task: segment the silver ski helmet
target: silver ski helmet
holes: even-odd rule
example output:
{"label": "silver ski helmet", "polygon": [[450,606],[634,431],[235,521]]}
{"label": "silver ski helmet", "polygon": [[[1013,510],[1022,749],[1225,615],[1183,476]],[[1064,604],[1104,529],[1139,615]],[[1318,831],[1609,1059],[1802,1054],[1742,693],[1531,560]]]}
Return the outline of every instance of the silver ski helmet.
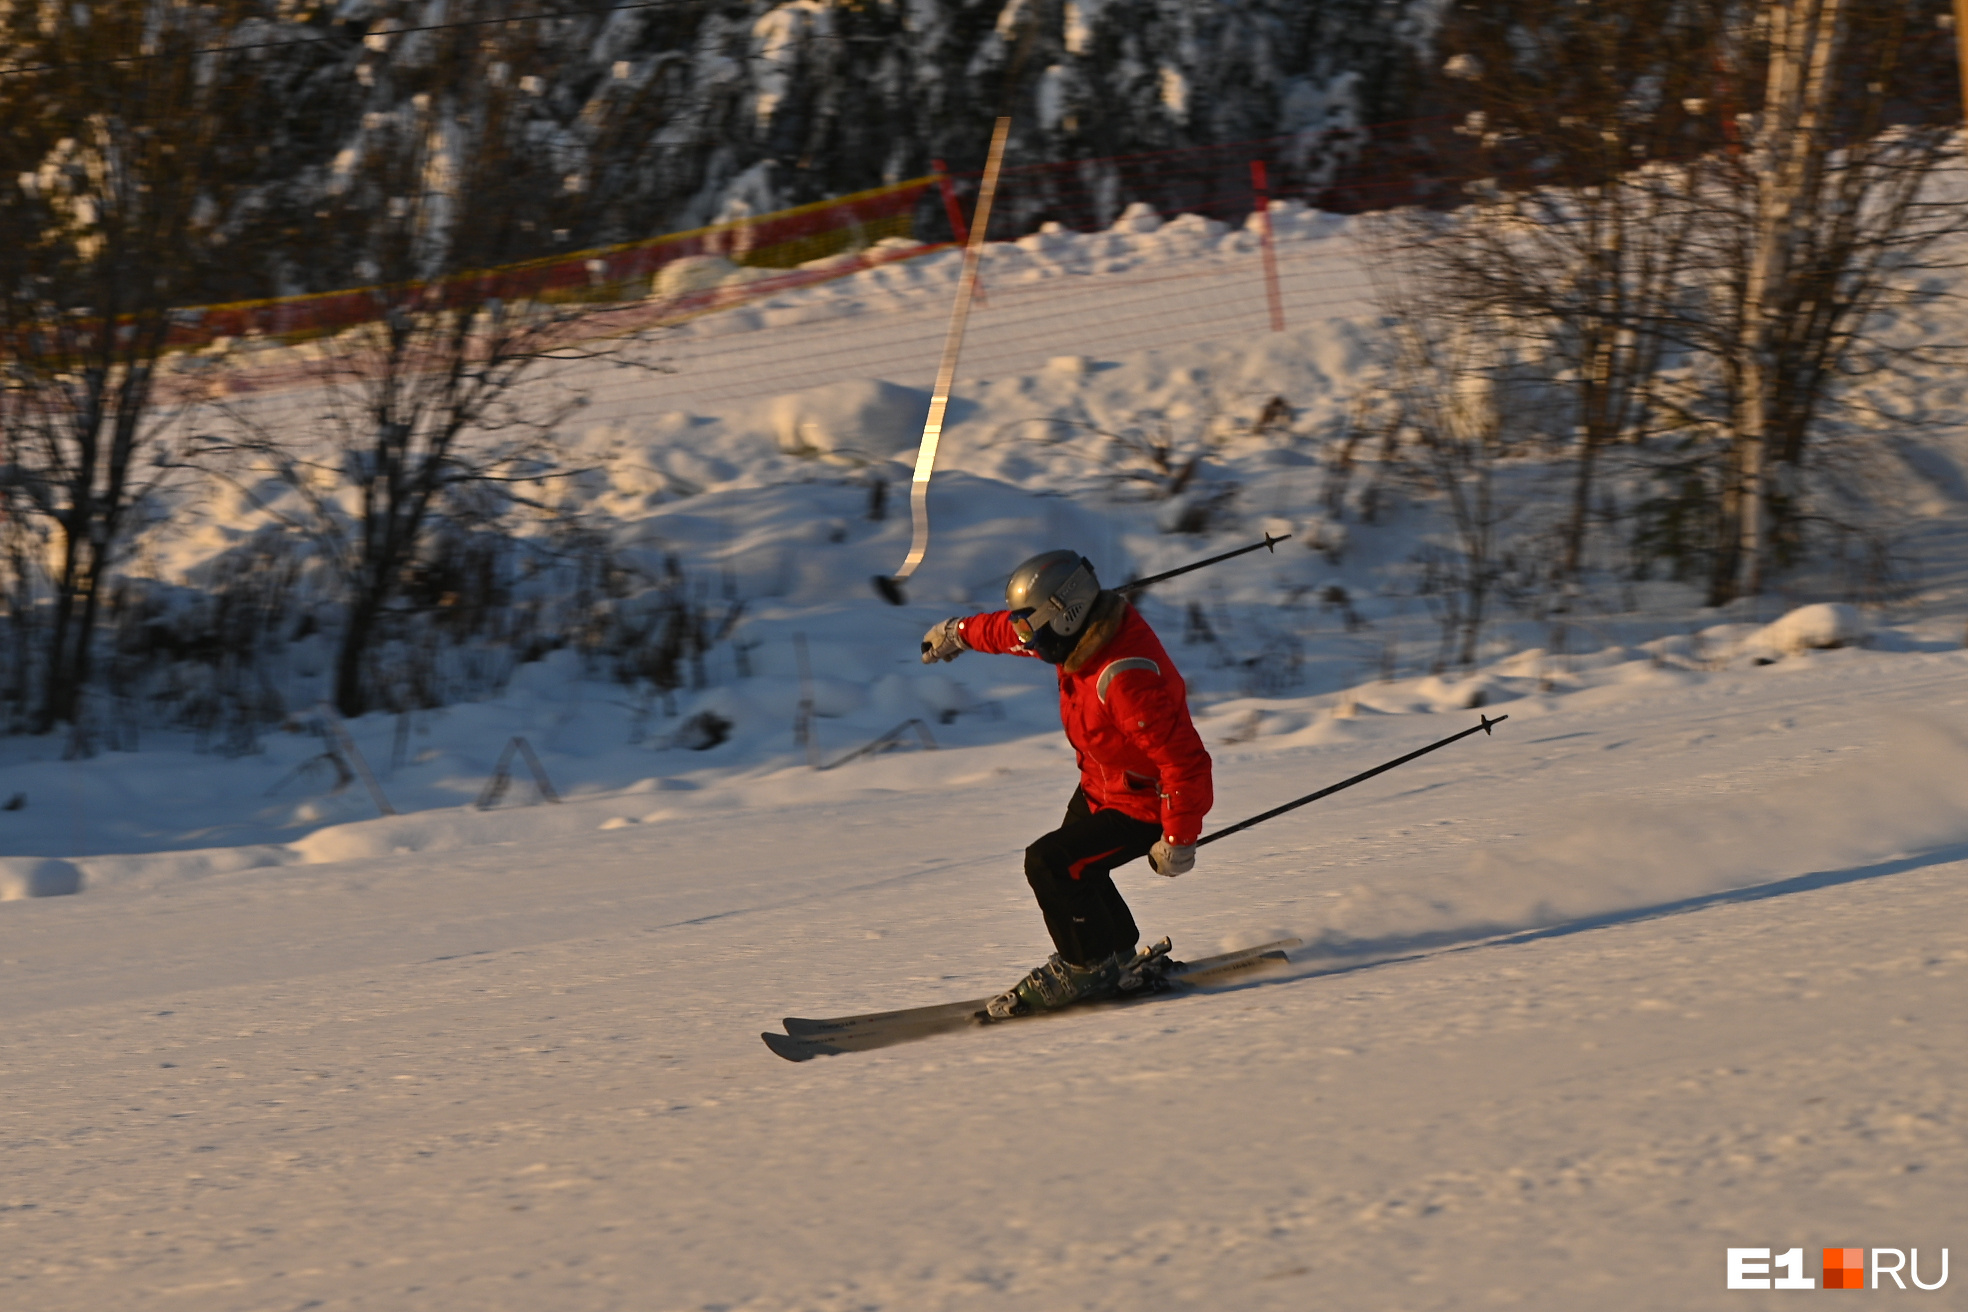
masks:
{"label": "silver ski helmet", "polygon": [[1030,558],[1013,571],[1006,587],[1006,601],[1013,627],[1024,646],[1052,664],[1061,663],[1071,653],[1101,591],[1091,562],[1072,550],[1055,550]]}

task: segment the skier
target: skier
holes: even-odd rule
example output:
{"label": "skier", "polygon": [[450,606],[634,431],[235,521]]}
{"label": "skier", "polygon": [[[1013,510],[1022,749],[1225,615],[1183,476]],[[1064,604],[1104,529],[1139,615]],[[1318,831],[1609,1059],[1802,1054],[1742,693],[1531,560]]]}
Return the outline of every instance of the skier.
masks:
{"label": "skier", "polygon": [[1121,594],[1100,588],[1091,562],[1070,549],[1033,556],[1014,570],[1006,589],[1007,610],[945,620],[929,629],[920,646],[923,664],[953,660],[967,651],[1035,657],[1057,666],[1062,723],[1082,773],[1061,825],[1026,848],[1025,870],[1057,952],[989,1005],[989,1015],[1000,1018],[1163,985],[1170,945],[1166,938],[1137,952],[1138,928],[1110,873],[1144,854],[1155,872],[1172,878],[1192,870],[1201,822],[1213,802],[1211,761],[1188,714],[1185,683],[1154,632]]}

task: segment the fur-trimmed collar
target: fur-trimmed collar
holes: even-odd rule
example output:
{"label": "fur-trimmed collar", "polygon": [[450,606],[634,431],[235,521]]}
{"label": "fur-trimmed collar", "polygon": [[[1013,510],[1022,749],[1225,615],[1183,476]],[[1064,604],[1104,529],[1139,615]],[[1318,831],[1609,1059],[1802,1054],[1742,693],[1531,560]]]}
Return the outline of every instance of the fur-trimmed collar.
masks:
{"label": "fur-trimmed collar", "polygon": [[1062,667],[1066,673],[1076,673],[1091,661],[1114,637],[1131,609],[1130,604],[1119,592],[1104,590],[1097,596],[1086,629]]}

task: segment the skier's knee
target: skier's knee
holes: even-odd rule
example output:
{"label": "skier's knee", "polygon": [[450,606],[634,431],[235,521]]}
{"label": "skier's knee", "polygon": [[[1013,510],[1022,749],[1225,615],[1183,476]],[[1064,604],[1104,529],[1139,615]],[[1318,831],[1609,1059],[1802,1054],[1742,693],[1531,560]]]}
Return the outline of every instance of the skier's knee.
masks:
{"label": "skier's knee", "polygon": [[1058,882],[1057,864],[1046,838],[1041,838],[1025,848],[1024,866],[1027,879],[1035,890],[1042,890]]}

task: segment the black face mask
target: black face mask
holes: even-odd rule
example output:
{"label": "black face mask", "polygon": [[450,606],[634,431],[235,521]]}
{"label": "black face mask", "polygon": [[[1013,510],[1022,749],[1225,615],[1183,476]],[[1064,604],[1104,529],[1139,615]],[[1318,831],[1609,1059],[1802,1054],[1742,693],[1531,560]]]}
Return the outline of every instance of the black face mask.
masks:
{"label": "black face mask", "polygon": [[1035,630],[1026,647],[1048,663],[1055,665],[1062,664],[1071,654],[1077,644],[1079,635],[1059,635],[1048,625]]}

